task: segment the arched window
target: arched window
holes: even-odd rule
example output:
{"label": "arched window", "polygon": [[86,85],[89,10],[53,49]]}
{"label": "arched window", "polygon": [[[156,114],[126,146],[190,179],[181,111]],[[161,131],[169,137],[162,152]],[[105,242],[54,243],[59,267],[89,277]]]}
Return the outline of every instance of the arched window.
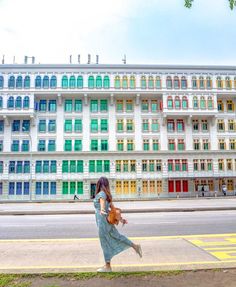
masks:
{"label": "arched window", "polygon": [[30,101],[29,96],[25,96],[23,102],[23,107],[24,109],[28,109],[30,104]]}
{"label": "arched window", "polygon": [[100,75],[96,77],[96,87],[97,89],[101,89],[102,87],[102,78]]}
{"label": "arched window", "polygon": [[0,97],[0,109],[2,109],[3,105],[3,99],[1,95]]}
{"label": "arched window", "polygon": [[35,88],[41,88],[42,84],[41,83],[41,76],[38,75],[35,80]]}
{"label": "arched window", "polygon": [[167,99],[167,107],[170,109],[174,108],[173,107],[173,100],[171,96],[170,95]]}
{"label": "arched window", "polygon": [[208,97],[208,109],[213,109],[213,101],[212,97]]}
{"label": "arched window", "polygon": [[230,77],[226,77],[225,81],[226,85],[226,89],[231,89],[232,87],[232,86],[231,82]]}
{"label": "arched window", "polygon": [[199,85],[200,89],[204,89],[205,87],[204,79],[205,78],[201,77],[199,79]]}
{"label": "arched window", "polygon": [[62,88],[66,89],[67,87],[68,89],[68,78],[65,74],[62,78]]}
{"label": "arched window", "polygon": [[89,76],[88,81],[88,88],[93,89],[94,87],[94,77],[93,76]]}
{"label": "arched window", "polygon": [[22,98],[19,96],[17,96],[15,104],[15,108],[20,109],[22,108]]}
{"label": "arched window", "polygon": [[180,109],[181,105],[181,102],[179,97],[177,95],[175,98],[175,107],[176,109]]}
{"label": "arched window", "polygon": [[29,87],[30,89],[30,76],[26,76],[24,79],[24,88],[28,89]]}
{"label": "arched window", "polygon": [[181,87],[182,89],[186,89],[187,87],[187,81],[186,77],[183,76],[181,79]]}
{"label": "arched window", "polygon": [[161,89],[161,80],[159,76],[157,76],[156,79],[156,87],[157,89]]}
{"label": "arched window", "polygon": [[196,77],[192,77],[192,89],[197,89],[197,81]]}
{"label": "arched window", "polygon": [[166,80],[166,85],[167,89],[172,89],[172,80],[170,76],[168,76]]}
{"label": "arched window", "polygon": [[76,80],[75,76],[71,76],[69,80],[69,88],[72,89],[76,88]]}
{"label": "arched window", "polygon": [[110,87],[110,81],[109,76],[104,76],[103,82],[103,86],[105,89],[109,89]]}
{"label": "arched window", "polygon": [[136,83],[135,76],[132,75],[130,78],[130,87],[131,89],[135,89],[136,87]]}
{"label": "arched window", "polygon": [[49,88],[49,77],[48,76],[44,76],[43,81],[43,88]]}
{"label": "arched window", "polygon": [[83,87],[83,77],[82,76],[78,76],[77,79],[77,88],[82,89]]}
{"label": "arched window", "polygon": [[3,76],[0,76],[0,88],[1,90],[4,86],[4,80]]}
{"label": "arched window", "polygon": [[52,89],[57,87],[57,79],[55,75],[53,75],[50,80],[50,88],[52,88]]}
{"label": "arched window", "polygon": [[211,89],[212,87],[212,82],[211,77],[208,76],[206,79],[207,87],[207,89]]}
{"label": "arched window", "polygon": [[206,107],[206,101],[204,97],[202,96],[200,99],[200,107],[201,109],[205,109]]}
{"label": "arched window", "polygon": [[123,76],[122,81],[122,87],[123,89],[127,89],[128,87],[128,80],[127,76]]}
{"label": "arched window", "polygon": [[10,76],[8,84],[9,89],[10,88],[15,88],[15,77],[14,76]]}
{"label": "arched window", "polygon": [[120,84],[120,78],[121,77],[117,76],[115,78],[115,87],[116,89],[120,89],[121,85]]}
{"label": "arched window", "polygon": [[143,76],[141,78],[141,89],[146,89],[147,85],[146,82],[146,78],[147,77]]}
{"label": "arched window", "polygon": [[175,89],[179,89],[180,88],[180,84],[179,79],[176,75],[174,78],[174,87]]}
{"label": "arched window", "polygon": [[14,108],[14,99],[11,95],[11,98],[10,96],[7,103],[7,107],[10,108]]}
{"label": "arched window", "polygon": [[183,109],[187,109],[188,107],[188,101],[186,96],[183,96],[182,101],[182,107]]}
{"label": "arched window", "polygon": [[222,89],[223,87],[223,83],[221,77],[217,77],[217,87],[218,89]]}
{"label": "arched window", "polygon": [[18,76],[16,80],[16,88],[22,88],[23,83],[23,79],[22,76]]}
{"label": "arched window", "polygon": [[148,87],[149,89],[153,89],[154,87],[154,80],[152,76],[149,76],[148,81]]}
{"label": "arched window", "polygon": [[198,98],[195,96],[193,99],[193,107],[194,109],[198,109],[199,105],[198,104]]}

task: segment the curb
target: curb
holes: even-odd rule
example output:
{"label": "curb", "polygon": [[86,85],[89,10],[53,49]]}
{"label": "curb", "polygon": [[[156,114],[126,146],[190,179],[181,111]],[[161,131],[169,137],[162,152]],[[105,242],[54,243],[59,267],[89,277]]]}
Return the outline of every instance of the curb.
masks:
{"label": "curb", "polygon": [[[236,206],[234,207],[209,207],[189,208],[162,208],[142,209],[122,209],[123,214],[124,213],[153,213],[174,212],[187,212],[208,211],[219,211],[236,210]],[[54,211],[6,211],[0,212],[0,216],[19,215],[48,215],[79,214],[95,214],[95,211],[91,210],[58,210]]]}

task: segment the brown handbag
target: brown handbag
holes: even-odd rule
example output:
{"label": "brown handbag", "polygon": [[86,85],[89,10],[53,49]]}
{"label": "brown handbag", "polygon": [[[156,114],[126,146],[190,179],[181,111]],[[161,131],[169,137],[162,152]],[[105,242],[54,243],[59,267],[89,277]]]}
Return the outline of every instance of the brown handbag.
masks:
{"label": "brown handbag", "polygon": [[110,209],[107,219],[108,223],[109,223],[113,225],[116,224],[114,225],[118,225],[121,218],[121,210],[120,208],[116,208],[112,203]]}

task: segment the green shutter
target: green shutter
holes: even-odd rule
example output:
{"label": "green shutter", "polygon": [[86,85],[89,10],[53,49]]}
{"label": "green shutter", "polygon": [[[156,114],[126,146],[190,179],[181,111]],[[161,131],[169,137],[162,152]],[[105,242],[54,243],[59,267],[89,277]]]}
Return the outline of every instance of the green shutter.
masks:
{"label": "green shutter", "polygon": [[70,194],[75,194],[76,188],[76,182],[70,182]]}
{"label": "green shutter", "polygon": [[74,147],[74,151],[82,151],[82,140],[75,140]]}
{"label": "green shutter", "polygon": [[67,160],[63,160],[62,167],[62,173],[68,173],[69,169],[69,164]]}
{"label": "green shutter", "polygon": [[89,163],[89,172],[95,172],[95,160],[90,160]]}
{"label": "green shutter", "polygon": [[71,160],[70,163],[70,173],[75,173],[76,171],[76,161],[75,160]]}
{"label": "green shutter", "polygon": [[82,173],[83,173],[83,160],[78,160],[77,163],[77,172]]}
{"label": "green shutter", "polygon": [[64,194],[68,194],[68,189],[69,185],[68,182],[63,182],[63,187],[62,185],[63,188],[62,193]]}
{"label": "green shutter", "polygon": [[77,194],[83,194],[83,182],[77,182]]}
{"label": "green shutter", "polygon": [[107,112],[108,110],[108,100],[106,99],[102,99],[104,100],[100,100],[100,111],[103,112]]}
{"label": "green shutter", "polygon": [[110,172],[110,160],[105,160],[104,163],[104,172]]}
{"label": "green shutter", "polygon": [[97,172],[103,172],[103,166],[102,162],[104,161],[101,160],[97,160]]}
{"label": "green shutter", "polygon": [[107,132],[108,130],[108,120],[106,119],[101,119],[101,132]]}

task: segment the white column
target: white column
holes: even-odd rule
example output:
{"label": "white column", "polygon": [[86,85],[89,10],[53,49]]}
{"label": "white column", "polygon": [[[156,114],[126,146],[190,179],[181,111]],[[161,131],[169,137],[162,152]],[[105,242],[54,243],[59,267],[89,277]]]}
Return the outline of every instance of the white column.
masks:
{"label": "white column", "polygon": [[62,94],[58,94],[57,102],[57,106],[56,129],[57,130],[56,137],[56,150],[59,151],[64,151],[64,104],[63,99],[61,95]]}
{"label": "white column", "polygon": [[217,131],[217,124],[216,117],[214,117],[210,120],[210,138],[211,144],[210,142],[211,148],[211,150],[217,150],[218,148]]}
{"label": "white column", "polygon": [[10,152],[11,150],[11,146],[12,142],[11,135],[12,134],[11,129],[11,123],[10,119],[6,116],[2,117],[4,118],[4,128],[3,145],[3,150],[6,152]]}
{"label": "white column", "polygon": [[116,108],[114,96],[112,93],[110,96],[109,114],[108,117],[109,137],[109,151],[116,151],[116,110],[115,110]]}
{"label": "white column", "polygon": [[186,150],[193,150],[193,139],[192,141],[193,136],[191,135],[193,135],[192,130],[192,114],[190,117],[189,115],[186,121],[185,134],[185,142]]}
{"label": "white column", "polygon": [[134,114],[135,132],[135,150],[138,151],[142,151],[142,131],[141,127],[142,123],[141,118],[141,111],[140,96],[138,93],[136,96],[136,99],[134,107]]}
{"label": "white column", "polygon": [[167,121],[166,117],[161,117],[160,124],[160,150],[163,151],[167,151],[168,149],[167,132]]}
{"label": "white column", "polygon": [[89,106],[90,108],[89,101],[87,94],[84,94],[83,109],[83,122],[82,120],[83,128],[83,138],[82,143],[83,147],[83,151],[90,151],[90,113]]}

